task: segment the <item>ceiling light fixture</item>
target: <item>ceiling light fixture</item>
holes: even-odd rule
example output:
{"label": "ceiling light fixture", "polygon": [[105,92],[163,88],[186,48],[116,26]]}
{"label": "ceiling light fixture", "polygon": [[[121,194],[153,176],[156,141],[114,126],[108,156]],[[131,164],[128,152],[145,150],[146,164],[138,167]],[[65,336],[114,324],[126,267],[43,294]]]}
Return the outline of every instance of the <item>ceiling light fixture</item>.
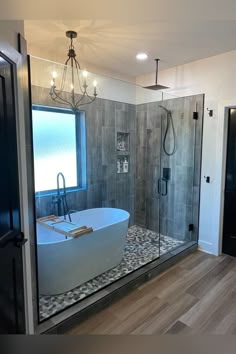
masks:
{"label": "ceiling light fixture", "polygon": [[148,57],[149,56],[145,53],[139,53],[136,55],[136,59],[142,61],[146,60]]}
{"label": "ceiling light fixture", "polygon": [[[60,104],[67,105],[74,111],[78,111],[79,107],[94,102],[97,96],[97,83],[95,80],[93,83],[93,96],[89,95],[87,91],[88,89],[87,76],[88,78],[88,72],[85,70],[82,71],[79,62],[77,61],[73,43],[73,39],[77,37],[77,33],[73,31],[67,31],[66,35],[70,40],[70,44],[68,53],[68,57],[65,63],[61,81],[60,88],[56,90],[56,80],[58,76],[55,70],[52,74],[50,93],[49,93],[52,100]],[[70,87],[71,91],[70,99],[64,94],[65,86]]]}

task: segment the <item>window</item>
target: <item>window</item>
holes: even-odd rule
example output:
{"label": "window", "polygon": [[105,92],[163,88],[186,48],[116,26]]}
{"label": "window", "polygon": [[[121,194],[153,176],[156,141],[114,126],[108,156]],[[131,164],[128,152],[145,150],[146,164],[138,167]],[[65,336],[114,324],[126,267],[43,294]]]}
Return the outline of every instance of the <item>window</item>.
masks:
{"label": "window", "polygon": [[85,115],[82,111],[75,114],[69,110],[64,109],[39,106],[33,106],[33,134],[34,156],[35,182],[35,189],[36,193],[50,193],[55,191],[57,187],[57,175],[60,171],[64,174],[66,182],[67,189],[80,189],[86,187],[86,144],[85,121]]}

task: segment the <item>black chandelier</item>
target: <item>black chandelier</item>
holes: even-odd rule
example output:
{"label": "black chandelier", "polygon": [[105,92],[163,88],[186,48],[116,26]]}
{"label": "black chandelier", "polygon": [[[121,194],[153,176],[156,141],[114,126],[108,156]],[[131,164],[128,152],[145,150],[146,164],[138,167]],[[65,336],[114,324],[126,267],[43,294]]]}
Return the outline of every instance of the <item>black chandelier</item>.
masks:
{"label": "black chandelier", "polygon": [[[88,72],[85,70],[81,71],[80,65],[76,58],[76,55],[73,44],[73,39],[77,37],[77,33],[73,31],[67,31],[66,35],[70,40],[70,44],[68,54],[68,58],[65,63],[60,86],[58,90],[56,84],[57,73],[53,71],[52,76],[50,92],[49,94],[52,100],[60,104],[66,105],[70,107],[73,111],[77,111],[80,106],[88,104],[94,102],[97,96],[97,88],[96,90],[97,83],[95,80],[93,83],[94,88],[93,91],[93,96],[89,95],[87,91],[88,87],[87,80]],[[71,90],[69,98],[64,92],[65,86],[69,81]],[[77,91],[75,94],[75,90]]]}

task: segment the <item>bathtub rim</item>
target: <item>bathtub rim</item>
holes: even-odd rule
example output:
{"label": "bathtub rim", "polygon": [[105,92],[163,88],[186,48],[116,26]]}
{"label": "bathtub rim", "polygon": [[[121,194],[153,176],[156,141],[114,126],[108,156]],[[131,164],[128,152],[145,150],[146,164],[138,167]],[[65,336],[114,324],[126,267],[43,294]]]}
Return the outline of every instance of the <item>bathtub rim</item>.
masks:
{"label": "bathtub rim", "polygon": [[[118,210],[123,212],[124,213],[124,217],[123,217],[118,221],[111,223],[105,226],[106,227],[112,226],[125,221],[130,218],[130,213],[123,209],[117,208],[101,207],[99,208],[93,208],[82,210],[72,214],[82,213],[86,213],[88,211],[105,209],[106,210]],[[52,242],[38,242],[37,223],[37,219],[36,222],[36,233],[37,247],[42,246],[50,245],[54,244],[58,244],[63,242],[70,241],[76,239],[76,238],[69,236],[66,238]],[[78,239],[81,237],[92,234],[94,232],[102,229],[105,227],[99,227],[95,229],[92,232],[79,236]],[[55,232],[55,233],[59,234],[58,232],[52,229],[48,228],[51,232]],[[61,236],[63,237],[62,233]],[[63,218],[63,216],[60,217]],[[45,228],[47,228],[46,225]]]}

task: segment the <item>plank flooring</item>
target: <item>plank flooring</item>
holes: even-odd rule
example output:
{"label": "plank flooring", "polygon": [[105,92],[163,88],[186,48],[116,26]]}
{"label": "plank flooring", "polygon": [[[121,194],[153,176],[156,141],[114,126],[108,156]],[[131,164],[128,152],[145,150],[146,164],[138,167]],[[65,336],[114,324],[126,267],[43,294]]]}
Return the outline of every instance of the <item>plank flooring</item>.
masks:
{"label": "plank flooring", "polygon": [[125,297],[71,329],[66,333],[75,335],[84,334],[193,334],[199,333],[214,334],[236,334],[236,258],[224,255],[217,257],[197,251],[155,278],[136,289]]}

